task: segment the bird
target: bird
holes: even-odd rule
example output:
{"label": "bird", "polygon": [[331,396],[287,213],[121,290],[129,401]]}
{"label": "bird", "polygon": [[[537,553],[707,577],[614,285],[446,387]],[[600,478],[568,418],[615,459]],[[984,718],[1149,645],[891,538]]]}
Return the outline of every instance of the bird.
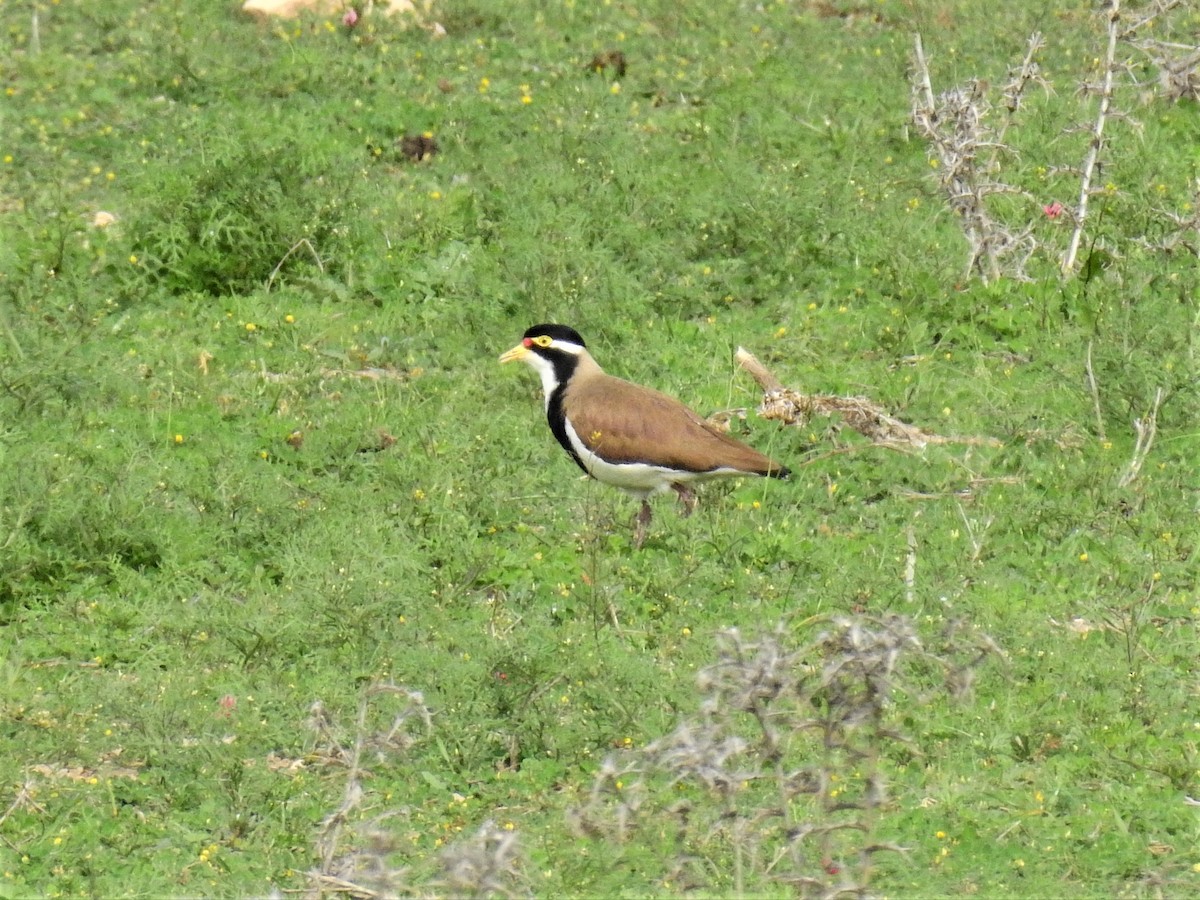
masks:
{"label": "bird", "polygon": [[500,364],[523,360],[539,374],[544,394],[546,416],[553,435],[577,465],[592,478],[621,489],[642,501],[636,517],[635,548],[642,548],[652,516],[649,498],[671,488],[678,494],[684,517],[693,511],[697,502],[691,485],[717,478],[753,475],[785,479],[791,474],[789,469],[747,445],[730,437],[679,401],[656,390],[606,374],[590,354],[580,333],[562,324],[541,324],[528,328],[519,344],[499,356]]}

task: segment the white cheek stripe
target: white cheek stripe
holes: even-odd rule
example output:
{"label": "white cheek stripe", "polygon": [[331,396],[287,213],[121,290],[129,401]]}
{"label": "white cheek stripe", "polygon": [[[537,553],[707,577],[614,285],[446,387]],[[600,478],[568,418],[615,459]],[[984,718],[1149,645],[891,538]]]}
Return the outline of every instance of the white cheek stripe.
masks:
{"label": "white cheek stripe", "polygon": [[536,370],[541,379],[543,391],[545,408],[548,410],[551,396],[558,386],[558,382],[553,364],[535,353],[530,353],[524,359],[532,368]]}
{"label": "white cheek stripe", "polygon": [[726,467],[699,473],[682,471],[645,463],[628,463],[617,465],[605,461],[586,447],[569,421],[565,421],[565,430],[569,441],[590,475],[600,481],[617,487],[642,498],[667,490],[671,484],[705,481],[717,477],[746,475],[739,470]]}

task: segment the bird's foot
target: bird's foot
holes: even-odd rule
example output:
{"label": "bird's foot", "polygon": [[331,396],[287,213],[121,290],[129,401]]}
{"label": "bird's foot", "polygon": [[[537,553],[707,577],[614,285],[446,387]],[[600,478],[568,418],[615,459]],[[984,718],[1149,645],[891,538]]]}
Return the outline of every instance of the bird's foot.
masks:
{"label": "bird's foot", "polygon": [[649,502],[643,499],[641,508],[635,517],[635,539],[634,543],[635,549],[641,549],[645,540],[647,528],[652,518],[652,511]]}
{"label": "bird's foot", "polygon": [[697,498],[693,490],[688,485],[677,483],[673,483],[672,487],[677,493],[682,509],[682,516],[686,517],[691,515],[695,510],[697,503]]}

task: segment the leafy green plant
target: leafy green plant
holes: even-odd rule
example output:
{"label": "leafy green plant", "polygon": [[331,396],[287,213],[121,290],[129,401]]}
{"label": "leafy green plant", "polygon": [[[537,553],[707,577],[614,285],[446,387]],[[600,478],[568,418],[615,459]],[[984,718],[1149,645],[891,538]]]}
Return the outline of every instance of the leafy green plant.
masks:
{"label": "leafy green plant", "polygon": [[351,248],[344,236],[348,229],[345,206],[349,178],[338,170],[336,161],[314,163],[289,157],[289,145],[240,141],[232,147],[210,147],[206,154],[162,162],[162,180],[155,190],[156,202],[137,220],[132,250],[148,282],[174,292],[184,290],[219,295],[250,290],[268,283],[278,267],[288,262],[293,246],[304,240],[314,253],[294,256],[291,265],[312,266],[337,274]]}

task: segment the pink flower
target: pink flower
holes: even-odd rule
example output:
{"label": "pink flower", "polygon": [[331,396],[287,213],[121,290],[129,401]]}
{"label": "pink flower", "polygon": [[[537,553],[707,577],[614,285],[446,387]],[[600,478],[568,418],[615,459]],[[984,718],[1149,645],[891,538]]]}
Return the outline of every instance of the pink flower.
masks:
{"label": "pink flower", "polygon": [[222,697],[219,701],[220,712],[217,714],[223,718],[229,718],[237,706],[237,699],[234,695],[228,694]]}
{"label": "pink flower", "polygon": [[358,18],[358,13],[355,8],[351,7],[345,13],[342,18],[342,24],[347,28],[352,28],[357,24]]}
{"label": "pink flower", "polygon": [[1057,219],[1064,211],[1064,207],[1060,202],[1055,201],[1051,203],[1043,206],[1043,210],[1046,216],[1051,219]]}

